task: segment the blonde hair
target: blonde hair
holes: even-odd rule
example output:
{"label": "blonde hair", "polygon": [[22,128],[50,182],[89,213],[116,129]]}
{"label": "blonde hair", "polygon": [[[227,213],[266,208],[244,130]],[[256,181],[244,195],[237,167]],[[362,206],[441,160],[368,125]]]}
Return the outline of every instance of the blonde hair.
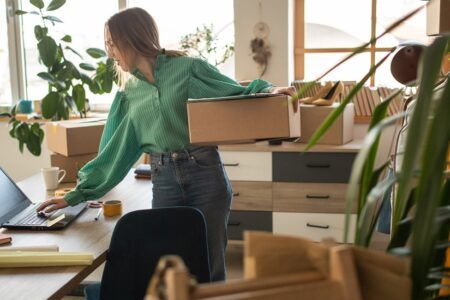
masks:
{"label": "blonde hair", "polygon": [[[156,23],[153,18],[148,12],[141,8],[136,7],[122,10],[109,18],[105,25],[108,29],[113,43],[121,53],[131,50],[144,57],[155,58],[158,54],[163,53],[168,56],[173,57],[187,56],[186,51],[174,50],[166,50],[161,48],[159,40],[159,32]],[[123,90],[128,80],[131,78],[130,73],[123,71],[116,62],[115,69],[119,84],[119,89]]]}

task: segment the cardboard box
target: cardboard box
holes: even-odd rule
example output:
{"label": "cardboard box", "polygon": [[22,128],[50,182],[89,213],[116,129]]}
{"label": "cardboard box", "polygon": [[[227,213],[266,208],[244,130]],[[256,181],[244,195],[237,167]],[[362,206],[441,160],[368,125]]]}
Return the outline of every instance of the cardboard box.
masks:
{"label": "cardboard box", "polygon": [[66,175],[62,181],[63,183],[70,182],[77,182],[77,175],[79,170],[87,163],[96,157],[97,153],[88,154],[82,155],[71,156],[67,157],[56,153],[50,155],[51,167],[58,167],[66,171]]}
{"label": "cardboard box", "polygon": [[428,36],[441,35],[450,33],[450,19],[449,15],[450,7],[450,1],[446,0],[432,0],[427,2],[427,9],[426,16],[427,28],[426,32]]}
{"label": "cardboard box", "polygon": [[[346,107],[341,115],[328,130],[324,136],[318,141],[318,144],[341,145],[350,142],[353,138],[354,112],[354,105],[350,102]],[[302,135],[299,142],[303,143],[307,143],[326,118],[339,104],[337,102],[331,106],[318,106],[302,104],[300,106],[300,110],[301,114],[300,118],[302,131]]]}
{"label": "cardboard box", "polygon": [[265,139],[299,137],[300,135],[300,112],[294,112],[293,105],[289,102],[288,97],[284,95],[264,94],[257,94],[246,96],[237,96],[218,98],[194,99],[189,99],[187,106],[189,128],[190,142],[194,144],[209,145],[249,142]]}
{"label": "cardboard box", "polygon": [[105,122],[104,119],[92,118],[87,119],[80,119],[67,121],[53,122],[46,123],[45,129],[48,148],[52,151],[65,156],[79,155],[97,153]]}

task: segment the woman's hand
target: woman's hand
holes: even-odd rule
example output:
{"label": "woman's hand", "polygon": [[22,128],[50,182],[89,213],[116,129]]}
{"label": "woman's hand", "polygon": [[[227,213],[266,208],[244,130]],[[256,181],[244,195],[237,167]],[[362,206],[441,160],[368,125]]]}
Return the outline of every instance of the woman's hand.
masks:
{"label": "woman's hand", "polygon": [[295,87],[294,86],[291,86],[287,87],[272,87],[269,91],[269,93],[276,94],[284,94],[290,96],[294,96],[296,93],[297,92]]}
{"label": "woman's hand", "polygon": [[56,210],[67,207],[69,205],[67,201],[62,197],[56,197],[42,203],[37,209],[38,212],[43,211],[45,212],[43,213],[49,213]]}

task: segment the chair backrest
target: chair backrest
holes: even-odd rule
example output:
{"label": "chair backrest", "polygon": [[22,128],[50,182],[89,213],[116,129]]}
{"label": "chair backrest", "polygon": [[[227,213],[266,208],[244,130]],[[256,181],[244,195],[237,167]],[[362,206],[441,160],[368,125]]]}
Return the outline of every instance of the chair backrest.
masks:
{"label": "chair backrest", "polygon": [[206,232],[206,227],[203,214],[197,209],[189,207],[172,207],[155,209],[134,211],[123,216],[118,222],[113,233],[102,278],[100,299],[143,299],[151,277],[161,256],[165,255],[174,254],[181,257],[198,282],[210,282],[210,273]]}

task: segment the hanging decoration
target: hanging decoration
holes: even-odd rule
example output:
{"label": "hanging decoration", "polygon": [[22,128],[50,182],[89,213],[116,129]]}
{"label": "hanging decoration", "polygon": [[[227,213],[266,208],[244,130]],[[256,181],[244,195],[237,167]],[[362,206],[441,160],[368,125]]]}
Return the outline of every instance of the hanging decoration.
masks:
{"label": "hanging decoration", "polygon": [[270,29],[267,23],[263,22],[261,17],[262,15],[262,6],[260,1],[259,3],[259,22],[254,25],[253,32],[255,37],[251,40],[250,45],[253,60],[257,63],[260,73],[259,77],[262,77],[265,73],[267,69],[270,57],[272,53],[268,42],[268,38],[270,31]]}

